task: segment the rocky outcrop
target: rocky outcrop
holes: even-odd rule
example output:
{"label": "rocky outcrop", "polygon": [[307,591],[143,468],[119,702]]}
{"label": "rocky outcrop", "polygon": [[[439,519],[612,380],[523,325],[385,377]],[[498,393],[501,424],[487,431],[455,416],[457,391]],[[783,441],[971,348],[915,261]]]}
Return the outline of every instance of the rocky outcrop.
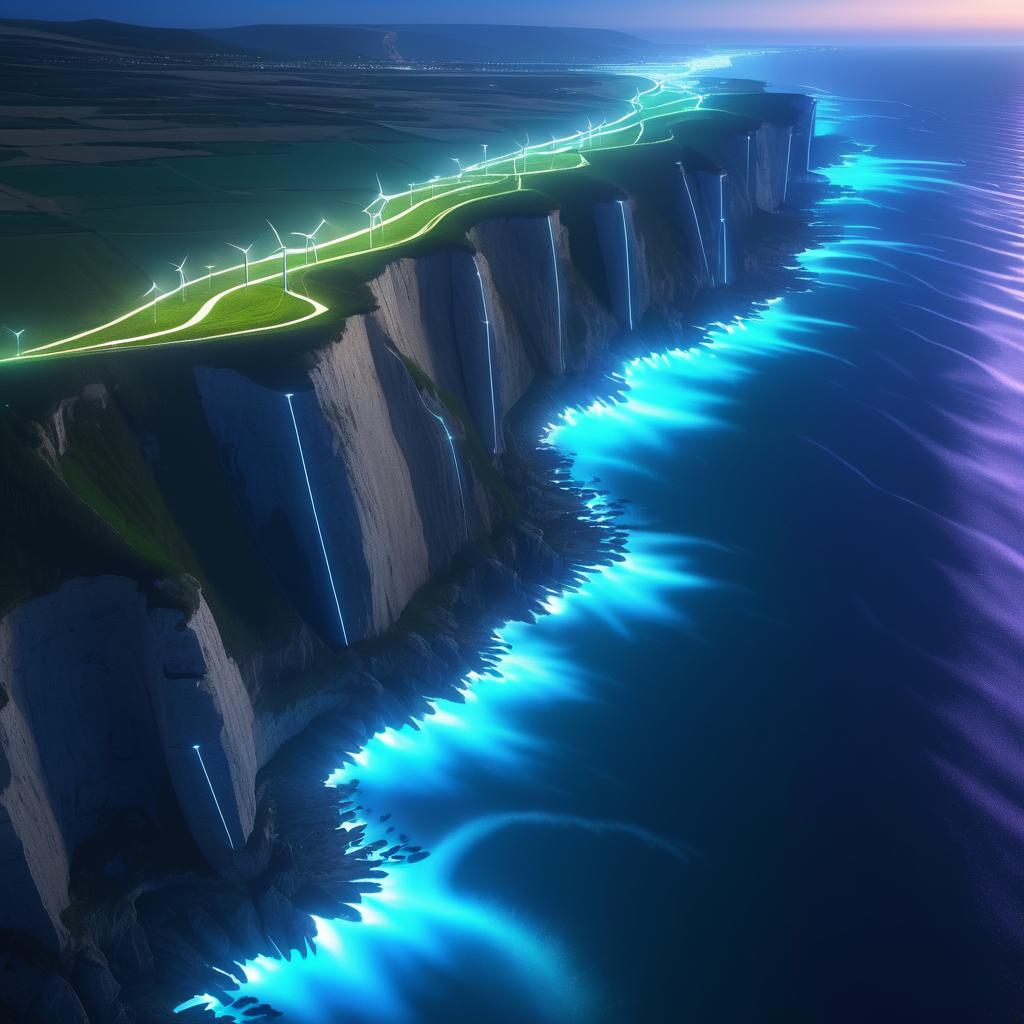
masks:
{"label": "rocky outcrop", "polygon": [[193,839],[212,864],[228,867],[231,853],[244,848],[253,829],[256,809],[255,786],[257,768],[253,708],[237,666],[228,657],[208,606],[202,600],[189,622],[177,611],[156,608],[149,613],[150,650],[148,679],[150,699],[155,712],[163,760]]}
{"label": "rocky outcrop", "polygon": [[488,535],[493,517],[491,503],[468,457],[461,423],[432,393],[420,391],[398,352],[373,316],[350,318],[339,341],[319,351],[304,390],[278,393],[229,370],[198,369],[197,377],[205,411],[259,540],[284,588],[324,639],[340,648],[381,632],[396,620],[414,593],[435,573],[446,567],[455,551],[470,540]]}
{"label": "rocky outcrop", "polygon": [[[4,865],[0,926],[27,932],[56,953],[70,938],[60,915],[69,905],[69,865],[76,852],[110,832],[179,827],[179,807],[193,839],[213,863],[222,863],[226,840],[221,814],[236,846],[244,846],[254,824],[256,771],[252,707],[236,666],[228,659],[210,611],[202,599],[189,621],[178,611],[149,607],[135,582],[113,576],[71,580],[53,595],[29,602],[0,621],[0,672],[7,700],[0,709],[0,840]],[[201,771],[196,746],[202,753],[206,771]],[[210,785],[220,804],[214,807]]]}
{"label": "rocky outcrop", "polygon": [[31,726],[16,704],[8,699],[0,714],[0,870],[3,881],[3,899],[0,905],[0,928],[23,933],[49,947],[61,947],[67,939],[67,932],[59,916],[68,903],[69,859],[58,822],[49,801],[42,764]]}

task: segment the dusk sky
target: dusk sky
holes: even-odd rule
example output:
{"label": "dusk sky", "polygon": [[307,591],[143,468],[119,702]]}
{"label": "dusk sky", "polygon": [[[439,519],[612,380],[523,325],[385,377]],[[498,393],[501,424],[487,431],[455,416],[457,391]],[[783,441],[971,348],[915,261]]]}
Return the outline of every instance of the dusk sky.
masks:
{"label": "dusk sky", "polygon": [[356,23],[427,22],[574,25],[616,28],[641,32],[656,27],[679,38],[831,38],[840,36],[961,37],[964,33],[1007,41],[1007,34],[1024,38],[1024,4],[1018,0],[897,0],[791,0],[783,4],[768,4],[754,0],[693,0],[687,3],[663,0],[636,0],[626,6],[618,0],[520,0],[512,5],[484,4],[462,0],[437,0],[428,6],[420,0],[380,0],[372,4],[337,3],[330,0],[308,0],[300,4],[283,0],[181,0],[171,5],[139,2],[135,0],[18,0],[3,5],[3,16],[54,19],[105,18],[144,24],[203,26],[267,23]]}

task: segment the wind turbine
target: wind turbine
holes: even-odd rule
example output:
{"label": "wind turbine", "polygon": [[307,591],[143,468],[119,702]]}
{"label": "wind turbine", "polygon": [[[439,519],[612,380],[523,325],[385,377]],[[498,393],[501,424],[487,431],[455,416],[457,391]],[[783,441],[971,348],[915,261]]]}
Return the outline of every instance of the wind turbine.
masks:
{"label": "wind turbine", "polygon": [[482,144],[483,158],[483,171],[486,176],[488,166],[488,144],[484,143]]}
{"label": "wind turbine", "polygon": [[212,282],[213,270],[215,269],[215,265],[205,265],[205,268],[208,272],[208,290],[212,293]]}
{"label": "wind turbine", "polygon": [[179,265],[171,264],[179,275],[180,281],[180,286],[182,294],[182,301],[186,301],[186,292],[187,282],[184,270],[185,263],[187,262],[187,255]]}
{"label": "wind turbine", "polygon": [[593,143],[593,139],[594,127],[591,118],[588,117],[587,123],[588,127],[587,136],[588,148],[592,149]]}
{"label": "wind turbine", "polygon": [[550,171],[554,169],[555,148],[556,144],[556,139],[553,133],[551,136],[551,158],[549,166]]}
{"label": "wind turbine", "polygon": [[288,292],[288,250],[274,225],[267,218],[266,222],[274,234],[280,248],[274,252],[274,256],[279,251],[282,255],[283,290]]}
{"label": "wind turbine", "polygon": [[308,256],[310,244],[312,245],[315,263],[318,263],[318,255],[315,240],[315,236],[326,223],[325,219],[321,218],[321,221],[313,231],[309,233],[299,232],[292,232],[291,235],[305,238],[305,265],[308,265]]}
{"label": "wind turbine", "polygon": [[[378,186],[378,194],[368,205],[363,211],[369,217],[369,234],[370,248],[373,248],[373,231],[375,218],[383,233],[383,226],[384,212],[390,197],[384,194],[379,175],[375,175]],[[379,202],[381,204],[379,210],[374,210],[374,206]]]}
{"label": "wind turbine", "polygon": [[[524,143],[519,145],[519,153],[513,155],[513,173],[516,174],[525,173],[527,165],[526,150],[526,143]],[[521,156],[523,163],[523,167],[521,172],[517,170],[516,162]]]}
{"label": "wind turbine", "polygon": [[233,243],[228,243],[230,247],[234,248],[242,253],[244,258],[244,282],[246,288],[249,284],[249,252],[255,243],[250,243],[250,246],[244,248]]}
{"label": "wind turbine", "polygon": [[450,158],[450,160],[455,163],[458,169],[457,176],[457,180],[461,181],[463,171],[460,159],[456,157]]}
{"label": "wind turbine", "polygon": [[25,329],[15,331],[9,327],[5,329],[16,338],[16,356],[20,358],[21,351],[20,350],[20,344],[21,336],[25,333]]}
{"label": "wind turbine", "polygon": [[157,302],[160,294],[162,294],[162,289],[158,286],[156,282],[152,282],[150,288],[144,293],[143,298],[147,297],[152,294],[156,295],[153,301],[153,319],[155,325],[157,321]]}

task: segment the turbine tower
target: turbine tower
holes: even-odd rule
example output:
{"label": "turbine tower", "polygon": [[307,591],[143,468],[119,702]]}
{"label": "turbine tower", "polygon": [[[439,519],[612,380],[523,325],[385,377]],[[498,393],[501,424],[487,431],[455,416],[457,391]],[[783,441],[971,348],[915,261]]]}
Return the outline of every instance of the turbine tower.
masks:
{"label": "turbine tower", "polygon": [[157,321],[157,304],[159,297],[162,293],[162,289],[158,286],[156,282],[152,282],[150,288],[144,293],[143,298],[147,297],[152,294],[156,296],[153,301],[153,319],[155,325]]}
{"label": "turbine tower", "polygon": [[288,292],[288,250],[274,225],[267,218],[266,222],[274,234],[279,246],[278,250],[275,250],[274,255],[279,251],[282,255],[282,265],[283,291]]}
{"label": "turbine tower", "polygon": [[244,262],[244,283],[247,288],[249,284],[249,253],[255,243],[250,243],[250,245],[244,248],[233,243],[228,243],[230,247],[234,248],[243,254]]}
{"label": "turbine tower", "polygon": [[[375,218],[381,228],[383,236],[383,221],[384,213],[389,197],[384,194],[379,175],[377,175],[378,190],[378,194],[368,205],[363,211],[369,217],[369,238],[370,248],[373,248],[373,231]],[[377,203],[381,203],[379,209],[374,209]]]}

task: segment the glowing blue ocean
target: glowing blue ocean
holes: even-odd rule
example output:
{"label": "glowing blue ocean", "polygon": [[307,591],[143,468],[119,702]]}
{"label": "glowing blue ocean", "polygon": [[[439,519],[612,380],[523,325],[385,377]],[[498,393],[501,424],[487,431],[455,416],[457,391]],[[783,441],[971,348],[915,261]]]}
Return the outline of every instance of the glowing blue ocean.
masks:
{"label": "glowing blue ocean", "polygon": [[469,681],[465,704],[443,704],[420,728],[380,734],[334,781],[358,777],[371,840],[393,827],[432,856],[392,866],[358,923],[320,922],[317,957],[249,964],[244,993],[273,1004],[288,1022],[669,1024],[675,1022],[1007,1021],[1021,1019],[1024,940],[1024,842],[1024,64],[1018,50],[822,50],[744,57],[730,72],[819,96],[814,162],[846,154],[819,171],[832,187],[811,212],[830,240],[798,258],[800,286],[739,319],[710,326],[704,344],[685,352],[668,336],[659,352],[622,368],[630,387],[623,403],[566,412],[543,441],[575,454],[575,475],[627,503],[628,557],[557,601],[537,624],[508,626],[499,674]]}

